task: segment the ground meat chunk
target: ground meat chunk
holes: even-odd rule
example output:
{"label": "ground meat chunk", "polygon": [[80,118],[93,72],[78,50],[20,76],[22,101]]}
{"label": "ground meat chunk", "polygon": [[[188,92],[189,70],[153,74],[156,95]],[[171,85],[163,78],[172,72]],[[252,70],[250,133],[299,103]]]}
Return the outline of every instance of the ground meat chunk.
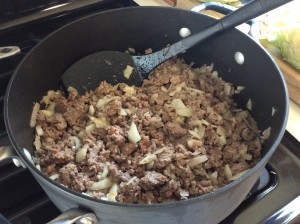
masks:
{"label": "ground meat chunk", "polygon": [[89,176],[82,174],[84,173],[79,173],[79,172],[76,165],[71,163],[69,163],[61,168],[59,173],[60,177],[59,178],[62,184],[76,191],[84,191],[86,190],[86,186],[91,184],[91,182],[88,177]]}
{"label": "ground meat chunk", "polygon": [[150,190],[155,188],[156,187],[160,186],[164,184],[168,181],[168,178],[165,176],[157,172],[153,171],[148,171],[144,174],[146,175],[140,179],[140,186],[145,190]]}
{"label": "ground meat chunk", "polygon": [[166,127],[168,134],[173,135],[175,137],[179,137],[187,135],[188,131],[187,129],[181,127],[181,125],[177,123],[168,122],[166,125]]}
{"label": "ground meat chunk", "polygon": [[[60,91],[50,90],[41,100],[40,110],[37,115],[34,139],[35,152],[34,163],[39,164],[43,173],[48,176],[59,174],[57,182],[75,191],[83,193],[95,198],[127,203],[141,203],[145,204],[160,203],[184,200],[211,192],[231,182],[225,174],[224,167],[229,165],[233,176],[252,167],[260,160],[262,146],[260,137],[261,133],[250,113],[238,108],[232,97],[235,93],[234,88],[231,83],[227,83],[212,70],[212,66],[203,65],[199,68],[193,68],[182,60],[174,58],[167,61],[159,66],[149,75],[149,79],[145,79],[142,87],[130,86],[124,83],[113,85],[106,82],[101,82],[99,87],[80,96],[75,89],[69,88],[69,93],[67,97]],[[137,126],[133,132],[128,132],[133,123]],[[98,184],[104,189],[94,190]],[[217,179],[211,177],[213,173],[217,174]]]}

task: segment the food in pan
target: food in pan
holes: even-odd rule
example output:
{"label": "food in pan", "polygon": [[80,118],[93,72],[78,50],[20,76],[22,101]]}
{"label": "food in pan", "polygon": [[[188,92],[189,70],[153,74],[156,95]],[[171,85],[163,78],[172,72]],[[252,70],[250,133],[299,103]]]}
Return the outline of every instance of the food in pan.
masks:
{"label": "food in pan", "polygon": [[127,203],[160,203],[187,199],[211,192],[235,180],[245,173],[259,161],[261,156],[262,142],[267,136],[262,137],[256,123],[247,110],[239,109],[232,97],[244,89],[240,86],[235,87],[218,76],[212,65],[193,68],[182,60],[174,58],[157,67],[141,87],[129,86],[123,83],[112,85],[103,81],[97,89],[80,96],[74,88],[70,87],[67,98],[61,91],[50,90],[34,107],[30,124],[35,130],[34,144],[35,150],[34,162],[43,173],[59,183],[73,190],[99,199]]}

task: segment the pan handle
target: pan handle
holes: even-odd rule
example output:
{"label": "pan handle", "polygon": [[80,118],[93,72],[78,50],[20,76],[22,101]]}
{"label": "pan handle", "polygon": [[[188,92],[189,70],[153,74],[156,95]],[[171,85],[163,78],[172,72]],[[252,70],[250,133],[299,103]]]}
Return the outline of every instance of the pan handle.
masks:
{"label": "pan handle", "polygon": [[76,222],[78,224],[98,224],[99,222],[94,214],[90,212],[80,208],[73,208],[64,212],[56,218],[53,220],[47,223],[48,224],[71,224]]}
{"label": "pan handle", "polygon": [[[99,223],[97,219],[95,214],[94,214],[89,211],[79,208],[73,208],[64,212],[56,218],[48,223],[49,224],[71,224],[76,222],[78,224],[97,224]],[[6,159],[12,159],[15,165],[19,167],[20,165],[24,168],[26,167],[25,166],[15,151],[12,146],[1,146],[0,149],[0,162]]]}
{"label": "pan handle", "polygon": [[0,163],[3,160],[8,159],[12,159],[13,163],[18,167],[22,167],[25,168],[25,166],[21,160],[20,158],[15,151],[12,146],[0,146]]}
{"label": "pan handle", "polygon": [[[237,8],[233,6],[230,5],[217,2],[207,2],[194,6],[195,7],[191,8],[191,11],[200,12],[206,10],[210,10],[226,15],[236,10],[237,10]],[[247,24],[251,27],[249,28],[248,28],[247,32],[251,37],[255,37],[258,35],[259,31],[259,23],[257,19],[252,19],[245,23]],[[240,29],[243,33],[245,29],[242,28]],[[238,27],[245,25],[243,24],[239,26]]]}
{"label": "pan handle", "polygon": [[0,47],[0,60],[6,58],[17,54],[20,53],[20,48],[17,46],[7,46],[3,47]]}

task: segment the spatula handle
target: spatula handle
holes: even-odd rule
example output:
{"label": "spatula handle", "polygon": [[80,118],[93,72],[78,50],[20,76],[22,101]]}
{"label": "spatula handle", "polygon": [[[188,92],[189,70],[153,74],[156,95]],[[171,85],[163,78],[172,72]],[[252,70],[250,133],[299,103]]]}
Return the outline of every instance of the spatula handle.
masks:
{"label": "spatula handle", "polygon": [[253,0],[244,6],[222,18],[222,19],[218,20],[213,24],[202,30],[198,33],[192,35],[180,41],[182,46],[182,49],[186,50],[192,47],[198,43],[220,32],[220,31],[229,29],[248,21],[249,20],[254,18],[276,8],[287,3],[293,0]]}

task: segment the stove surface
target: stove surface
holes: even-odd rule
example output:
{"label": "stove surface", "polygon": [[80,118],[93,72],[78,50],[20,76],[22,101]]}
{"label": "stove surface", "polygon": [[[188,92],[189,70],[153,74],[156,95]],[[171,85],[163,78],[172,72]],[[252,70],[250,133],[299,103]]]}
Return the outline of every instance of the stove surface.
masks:
{"label": "stove surface", "polygon": [[[0,61],[0,146],[10,145],[10,143],[6,133],[3,118],[3,104],[6,87],[13,72],[24,56],[41,40],[51,32],[69,22],[83,16],[103,10],[134,5],[134,1],[92,0],[54,1],[55,0],[34,1],[30,0],[24,1],[22,6],[22,1],[12,1],[7,0],[5,6],[7,10],[0,8],[0,46],[18,45],[21,49],[21,53],[15,56]],[[236,224],[275,223],[300,223],[300,143],[287,132],[286,132],[281,143],[254,187],[251,192],[241,205],[228,217],[220,224],[234,223]],[[50,200],[28,170],[16,167],[10,160],[5,160],[0,163],[0,223],[5,223],[4,217],[10,222],[14,224],[37,224],[49,222],[61,213]],[[26,8],[25,2],[33,4],[31,8]],[[19,10],[13,8],[13,2],[19,7]]]}

